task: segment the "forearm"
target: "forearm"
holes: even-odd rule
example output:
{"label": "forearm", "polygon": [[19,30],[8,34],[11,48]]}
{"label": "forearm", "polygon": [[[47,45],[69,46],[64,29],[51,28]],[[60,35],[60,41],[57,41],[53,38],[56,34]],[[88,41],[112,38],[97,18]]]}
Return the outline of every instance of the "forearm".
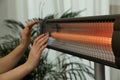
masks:
{"label": "forearm", "polygon": [[36,68],[40,60],[40,59],[42,52],[47,45],[47,43],[46,43],[48,40],[48,36],[40,35],[35,41],[33,44],[33,46],[29,54],[28,60],[26,61],[27,62],[22,65],[14,69],[0,75],[0,80],[20,80],[24,77],[34,69]]}
{"label": "forearm", "polygon": [[20,45],[17,47],[10,53],[6,56],[0,59],[0,73],[3,73],[8,71],[15,67],[18,61],[19,61],[23,54],[26,49],[26,47],[22,45]]}
{"label": "forearm", "polygon": [[25,77],[28,73],[30,73],[33,69],[30,65],[29,67],[26,63],[14,69],[0,75],[0,80],[20,80]]}

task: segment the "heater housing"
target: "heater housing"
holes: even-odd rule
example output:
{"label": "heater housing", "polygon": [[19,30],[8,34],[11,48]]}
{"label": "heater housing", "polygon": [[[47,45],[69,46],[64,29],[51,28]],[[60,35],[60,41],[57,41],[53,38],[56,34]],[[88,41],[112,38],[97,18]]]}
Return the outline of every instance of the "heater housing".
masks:
{"label": "heater housing", "polygon": [[84,17],[76,18],[58,19],[49,19],[42,21],[41,25],[40,26],[40,30],[41,34],[49,34],[48,48],[50,48],[66,53],[83,58],[106,65],[116,68],[120,68],[120,15],[105,15],[103,16]]}

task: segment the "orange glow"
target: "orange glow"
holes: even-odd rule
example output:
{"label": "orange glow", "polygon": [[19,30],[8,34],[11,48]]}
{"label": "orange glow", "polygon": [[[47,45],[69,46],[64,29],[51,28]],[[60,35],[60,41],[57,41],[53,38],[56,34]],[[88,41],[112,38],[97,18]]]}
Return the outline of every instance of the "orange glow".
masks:
{"label": "orange glow", "polygon": [[52,35],[52,37],[60,40],[70,41],[75,42],[81,42],[91,44],[97,44],[106,45],[110,45],[111,43],[111,38],[103,37],[94,36],[82,35],[78,35],[74,34],[62,33],[54,32],[50,35]]}
{"label": "orange glow", "polygon": [[77,42],[78,44],[80,43],[91,46],[94,47],[92,46],[99,48],[108,50],[112,50],[111,44],[112,40],[113,29],[114,23],[110,22],[97,22],[99,23],[95,22],[97,23],[59,23],[58,25],[60,28],[61,29],[57,32],[52,32],[51,35],[53,38],[60,40],[68,41],[73,42]]}

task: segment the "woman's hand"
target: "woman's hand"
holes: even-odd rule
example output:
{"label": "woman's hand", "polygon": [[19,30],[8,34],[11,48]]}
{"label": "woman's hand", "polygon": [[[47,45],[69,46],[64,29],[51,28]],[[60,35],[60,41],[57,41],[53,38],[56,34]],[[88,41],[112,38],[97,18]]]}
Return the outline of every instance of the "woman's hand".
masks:
{"label": "woman's hand", "polygon": [[22,38],[21,45],[25,47],[28,47],[31,41],[31,32],[32,28],[34,25],[39,23],[39,21],[35,21],[33,22],[28,24],[25,28],[22,33]]}
{"label": "woman's hand", "polygon": [[32,70],[37,67],[38,63],[39,63],[42,52],[47,45],[48,37],[48,35],[45,35],[43,34],[41,35],[35,39],[35,40],[33,44],[33,46],[29,54],[29,55],[28,59],[26,63],[28,66],[28,67],[32,68],[30,69]]}

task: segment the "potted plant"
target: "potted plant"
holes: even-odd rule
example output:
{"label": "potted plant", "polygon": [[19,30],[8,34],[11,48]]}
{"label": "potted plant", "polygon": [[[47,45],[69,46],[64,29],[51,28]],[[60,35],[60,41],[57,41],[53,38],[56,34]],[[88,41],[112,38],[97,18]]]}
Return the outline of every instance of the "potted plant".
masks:
{"label": "potted plant", "polygon": [[[91,79],[89,80],[94,80],[94,69],[89,66],[82,63],[80,58],[75,57],[61,52],[58,52],[56,51],[57,54],[60,54],[53,59],[55,60],[49,61],[49,52],[52,50],[48,49],[45,49],[47,50],[43,51],[43,55],[42,56],[38,67],[32,72],[23,79],[24,80],[68,80],[86,80]],[[6,55],[11,51],[20,43],[21,37],[21,32],[24,28],[25,26],[20,22],[13,20],[5,20],[5,25],[10,29],[13,31],[17,31],[18,38],[16,38],[12,36],[8,33],[9,34],[2,37],[0,38],[5,40],[9,40],[7,43],[6,41],[0,44],[0,56],[2,57]],[[35,38],[39,35],[40,35],[40,30],[39,32],[40,25],[36,25],[38,26],[33,27],[32,34],[31,39],[32,37],[32,41],[30,45],[25,52],[22,58],[18,64],[17,66],[18,66],[22,64],[26,61],[30,50],[32,46],[32,44]],[[60,18],[65,18],[74,17],[78,15],[78,14],[83,11],[73,12],[66,11]],[[40,19],[38,20],[50,19],[54,19],[54,14],[46,16],[44,19]],[[77,61],[72,61],[73,58],[79,60],[79,62]],[[32,19],[34,20],[38,19],[36,18]],[[30,21],[32,20],[27,20]]]}

